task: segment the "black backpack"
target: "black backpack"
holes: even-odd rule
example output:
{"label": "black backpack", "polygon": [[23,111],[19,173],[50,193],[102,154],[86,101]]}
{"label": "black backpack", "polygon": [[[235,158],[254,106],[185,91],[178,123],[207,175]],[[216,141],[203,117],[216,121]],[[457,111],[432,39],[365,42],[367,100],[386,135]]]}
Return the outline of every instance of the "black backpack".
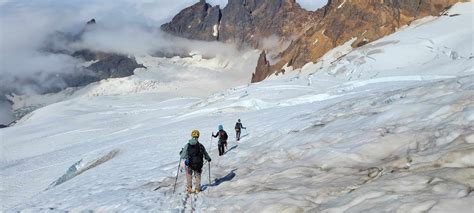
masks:
{"label": "black backpack", "polygon": [[198,144],[192,145],[189,144],[187,149],[189,162],[189,167],[194,171],[196,171],[200,173],[203,166],[203,153],[202,149],[203,149],[202,145],[200,143],[196,143]]}
{"label": "black backpack", "polygon": [[227,141],[228,137],[227,133],[223,130],[222,129],[219,133],[219,139],[221,139],[223,141]]}

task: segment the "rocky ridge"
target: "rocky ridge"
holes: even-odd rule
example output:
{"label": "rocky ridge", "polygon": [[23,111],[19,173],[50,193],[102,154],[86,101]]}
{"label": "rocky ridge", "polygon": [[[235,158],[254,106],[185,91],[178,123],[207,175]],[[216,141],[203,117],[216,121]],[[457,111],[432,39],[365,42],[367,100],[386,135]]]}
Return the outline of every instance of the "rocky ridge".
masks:
{"label": "rocky ridge", "polygon": [[315,21],[317,16],[315,12],[307,11],[300,7],[295,0],[229,0],[227,5],[222,9],[218,6],[213,6],[209,4],[204,0],[200,0],[199,2],[183,10],[173,18],[171,22],[165,24],[161,27],[165,32],[182,37],[193,39],[211,41],[235,42],[241,45],[249,45],[255,48],[261,47],[260,43],[262,39],[274,35],[287,39],[299,34],[306,24]]}
{"label": "rocky ridge", "polygon": [[[326,6],[314,12],[306,11],[294,0],[230,0],[224,9],[210,5],[204,0],[200,0],[199,2],[183,10],[174,17],[172,21],[162,26],[162,30],[171,34],[191,39],[228,42],[236,43],[241,46],[248,46],[265,50],[261,44],[262,40],[271,36],[278,36],[280,43],[291,41],[286,49],[278,54],[267,56],[268,50],[260,56],[255,72],[252,77],[252,82],[258,82],[272,74],[282,72],[284,66],[299,68],[309,62],[315,62],[330,50],[354,38],[353,47],[359,47],[392,33],[401,27],[409,24],[413,21],[430,15],[437,16],[444,10],[461,0],[367,0],[329,0]],[[275,63],[270,64],[266,58],[270,56]]]}

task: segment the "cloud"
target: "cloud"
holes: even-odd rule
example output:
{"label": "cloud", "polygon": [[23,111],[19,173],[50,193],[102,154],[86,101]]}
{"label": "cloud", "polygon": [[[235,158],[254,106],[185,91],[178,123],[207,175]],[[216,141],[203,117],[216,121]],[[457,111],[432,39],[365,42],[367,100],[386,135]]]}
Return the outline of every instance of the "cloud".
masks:
{"label": "cloud", "polygon": [[[141,53],[149,53],[160,48],[174,49],[168,38],[159,31],[159,27],[186,6],[192,5],[195,1],[187,0],[172,2],[165,0],[70,0],[66,1],[60,0],[23,0],[21,1],[2,1],[0,5],[0,82],[2,89],[8,88],[21,93],[28,93],[36,90],[43,92],[40,85],[50,86],[40,82],[30,85],[21,80],[40,73],[44,76],[77,72],[77,66],[81,62],[65,54],[44,52],[45,46],[52,44],[73,50],[79,48],[85,48],[105,51],[134,54]],[[54,40],[52,36],[55,32],[68,32],[76,35],[83,29],[85,22],[94,17],[102,27],[88,32],[84,35],[84,40],[71,46],[65,46],[64,41]]]}
{"label": "cloud", "polygon": [[[154,54],[158,52],[170,53],[191,52],[202,54],[206,57],[213,57],[219,55],[223,57],[231,57],[239,52],[234,46],[215,42],[202,42],[173,37],[164,33],[159,30],[161,25],[169,20],[182,9],[197,2],[197,0],[182,0],[178,1],[160,0],[27,0],[17,1],[0,0],[0,97],[9,92],[24,94],[39,93],[62,88],[66,86],[59,76],[78,73],[81,61],[68,55],[72,51],[82,49],[89,49],[135,55],[148,54]],[[86,22],[94,17],[97,21],[97,27],[86,31],[83,35],[82,40],[72,43],[67,43],[59,36],[54,36],[56,32],[67,32],[71,34],[77,34],[83,30]],[[324,4],[319,1],[297,0],[304,8],[313,8]],[[207,0],[214,5],[220,4],[222,9],[227,4],[227,0]],[[67,52],[49,52],[44,49],[53,47],[59,47]]]}
{"label": "cloud", "polygon": [[[172,3],[168,0],[76,0],[28,0],[14,1],[0,0],[0,95],[3,100],[5,93],[13,92],[23,94],[40,93],[62,88],[67,85],[61,79],[61,75],[77,73],[81,61],[64,53],[52,53],[44,50],[50,45],[71,51],[77,48],[92,48],[130,54],[152,52],[155,48],[165,47],[172,49],[170,40],[164,40],[166,36],[159,32],[159,27],[186,6],[192,5],[195,1],[187,0],[176,1]],[[59,37],[53,35],[57,32],[65,32],[76,34],[83,30],[84,24],[92,18],[96,18],[100,24],[108,28],[101,30],[97,29],[85,33],[83,41],[71,45],[67,44]],[[3,112],[12,111],[1,104],[1,119],[12,116]]]}
{"label": "cloud", "polygon": [[[46,41],[59,46],[65,46],[63,42],[51,40],[51,35],[55,32],[64,32],[77,33],[81,31],[86,21],[95,18],[101,27],[88,32],[84,36],[84,40],[67,47],[72,49],[89,48],[98,50],[131,54],[149,54],[157,50],[171,51],[191,47],[195,48],[199,52],[206,52],[206,44],[190,42],[182,39],[171,38],[160,31],[159,27],[170,19],[182,9],[195,3],[198,0],[183,0],[171,2],[167,0],[46,0],[39,1],[35,0],[7,1],[3,0],[0,5],[0,59],[0,83],[5,87],[14,87],[16,91],[24,92],[39,89],[38,85],[31,89],[28,85],[17,85],[16,80],[39,73],[59,74],[76,72],[79,61],[65,54],[57,54],[47,53],[41,50],[46,46]],[[309,9],[323,6],[327,1],[297,0],[304,7]],[[223,7],[227,4],[227,0],[208,0],[209,3]]]}
{"label": "cloud", "polygon": [[0,10],[0,25],[2,26],[0,34],[0,56],[1,60],[0,65],[0,72],[2,88],[8,87],[15,89],[26,91],[30,89],[26,84],[24,88],[19,88],[24,85],[19,85],[18,79],[24,79],[25,77],[34,78],[39,78],[35,74],[42,73],[56,73],[71,72],[75,61],[72,57],[62,54],[43,53],[40,50],[47,36],[63,24],[65,20],[56,21],[54,16],[50,15],[53,11],[47,9],[43,10],[32,10],[20,4],[14,11],[2,7]]}
{"label": "cloud", "polygon": [[5,99],[0,98],[0,124],[6,125],[13,121],[14,119],[10,103]]}

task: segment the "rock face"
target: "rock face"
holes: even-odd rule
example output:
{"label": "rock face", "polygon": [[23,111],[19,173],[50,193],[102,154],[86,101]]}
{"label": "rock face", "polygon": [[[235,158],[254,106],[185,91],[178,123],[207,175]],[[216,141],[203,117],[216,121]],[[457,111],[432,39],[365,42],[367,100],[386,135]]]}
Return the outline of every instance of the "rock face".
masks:
{"label": "rock face", "polygon": [[426,0],[415,1],[409,0],[374,1],[358,0],[332,0],[323,9],[325,12],[320,22],[307,30],[302,36],[297,39],[283,52],[281,60],[272,66],[272,72],[279,72],[282,66],[286,64],[295,68],[300,68],[306,63],[316,61],[330,50],[345,43],[353,38],[358,38],[352,44],[353,47],[361,46],[394,32],[399,28],[410,23],[415,20],[430,15],[438,15],[443,10],[459,1],[457,0],[438,0],[434,1]]}
{"label": "rock face", "polygon": [[192,39],[211,41],[215,40],[227,42],[235,42],[241,45],[249,44],[254,47],[258,47],[261,39],[274,35],[285,38],[289,38],[301,32],[300,29],[305,27],[305,23],[309,22],[313,17],[313,12],[307,11],[302,8],[293,0],[229,0],[225,8],[221,9],[217,6],[213,7],[203,0],[200,2],[183,10],[174,17],[170,23],[162,25],[161,29],[166,32],[179,36]]}
{"label": "rock face", "polygon": [[91,25],[96,24],[96,20],[94,18],[90,20],[85,24],[87,25]]}
{"label": "rock face", "polygon": [[196,4],[183,10],[176,16],[175,16],[171,22],[162,26],[162,29],[167,32],[172,34],[181,36],[183,37],[201,40],[210,41],[219,40],[219,35],[218,30],[221,17],[221,11],[219,6],[212,7],[211,5],[205,2],[205,0],[201,0]]}
{"label": "rock face", "polygon": [[[275,63],[267,66],[261,54],[256,70],[252,78],[252,82],[259,81],[272,74],[280,72],[285,65],[299,68],[309,62],[315,62],[328,51],[354,38],[353,47],[361,46],[394,32],[399,28],[410,23],[415,20],[430,15],[439,15],[441,11],[463,0],[333,0],[329,0],[326,6],[314,12],[304,10],[293,0],[230,0],[224,9],[220,10],[218,6],[213,7],[203,1],[183,10],[169,23],[162,26],[163,30],[175,35],[192,39],[207,40],[213,40],[236,43],[240,45],[249,45],[255,48],[261,48],[260,42],[265,38],[274,35],[279,36],[282,41],[292,41],[288,48],[279,54]],[[218,36],[212,38],[215,28],[210,26],[218,26]],[[219,19],[211,18],[217,16],[212,13],[220,14]],[[194,11],[200,11],[200,13],[191,13]],[[210,12],[219,10],[219,12]]]}
{"label": "rock face", "polygon": [[289,38],[293,36],[297,36],[305,26],[305,23],[312,21],[313,12],[306,11],[297,4],[295,0],[229,0],[228,5],[222,10],[222,18],[220,26],[220,41],[229,42],[236,42],[241,45],[247,43],[255,47],[259,47],[259,42],[264,38],[274,35],[285,38]]}
{"label": "rock face", "polygon": [[263,50],[259,57],[255,73],[252,74],[252,78],[251,82],[253,83],[261,81],[265,79],[270,71],[270,65],[266,58],[266,52],[264,51]]}
{"label": "rock face", "polygon": [[[93,72],[89,75],[97,80],[91,79],[92,80],[97,81],[108,78],[115,78],[126,77],[134,74],[134,70],[137,68],[145,68],[143,65],[139,64],[132,58],[120,54],[99,52],[93,52],[89,50],[81,50],[73,53],[72,56],[82,59],[86,61],[96,61],[96,62],[85,68]],[[87,84],[92,82],[84,82],[81,84]],[[79,86],[84,86],[82,85],[76,85]]]}

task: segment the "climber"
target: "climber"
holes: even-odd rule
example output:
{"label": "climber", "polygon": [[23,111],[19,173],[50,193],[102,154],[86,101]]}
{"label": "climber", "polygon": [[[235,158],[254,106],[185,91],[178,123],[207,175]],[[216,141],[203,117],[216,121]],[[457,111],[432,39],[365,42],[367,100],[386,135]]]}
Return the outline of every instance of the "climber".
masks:
{"label": "climber", "polygon": [[184,147],[180,153],[181,159],[185,159],[185,165],[187,185],[187,193],[193,193],[192,186],[192,179],[194,173],[195,183],[195,192],[197,193],[201,191],[201,176],[203,164],[204,163],[203,158],[205,158],[208,162],[212,161],[206,150],[204,146],[198,141],[200,134],[198,130],[193,130],[191,134],[192,137]]}
{"label": "climber", "polygon": [[222,156],[224,153],[224,146],[226,150],[227,148],[227,142],[228,136],[226,132],[223,128],[223,125],[219,125],[218,127],[218,131],[214,136],[214,133],[212,133],[212,137],[217,138],[215,137],[219,137],[218,144],[219,156]]}

